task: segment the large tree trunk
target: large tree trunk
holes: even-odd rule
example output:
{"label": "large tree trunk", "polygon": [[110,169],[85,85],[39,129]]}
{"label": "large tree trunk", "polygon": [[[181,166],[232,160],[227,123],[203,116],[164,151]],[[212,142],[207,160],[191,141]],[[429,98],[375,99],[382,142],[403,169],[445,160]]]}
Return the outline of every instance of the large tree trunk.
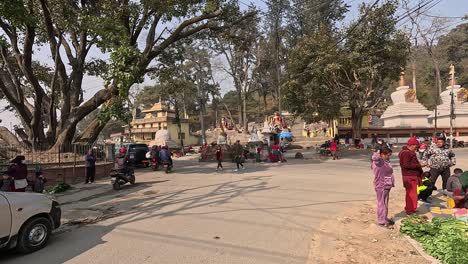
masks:
{"label": "large tree trunk", "polygon": [[206,142],[206,132],[204,118],[204,106],[200,99],[199,115],[201,128],[202,144],[203,146]]}
{"label": "large tree trunk", "polygon": [[242,104],[243,100],[242,99],[242,92],[238,92],[238,124],[241,125],[243,124],[243,108]]}
{"label": "large tree trunk", "polygon": [[74,142],[78,143],[91,144],[95,143],[99,136],[101,132],[107,124],[110,119],[109,118],[101,119],[98,116],[87,126],[81,134],[77,136]]}
{"label": "large tree trunk", "polygon": [[175,100],[174,107],[175,113],[175,117],[179,133],[178,133],[179,135],[178,136],[180,140],[181,150],[181,151],[184,156],[184,140],[182,137],[182,131],[180,118],[180,114],[179,105],[177,101],[178,100]]}
{"label": "large tree trunk", "polygon": [[249,133],[248,128],[247,108],[247,96],[244,94],[242,102],[243,110],[243,126],[244,130],[243,132],[247,134]]}
{"label": "large tree trunk", "polygon": [[353,140],[356,139],[361,139],[362,122],[362,118],[364,113],[363,109],[359,108],[351,108],[352,130]]}

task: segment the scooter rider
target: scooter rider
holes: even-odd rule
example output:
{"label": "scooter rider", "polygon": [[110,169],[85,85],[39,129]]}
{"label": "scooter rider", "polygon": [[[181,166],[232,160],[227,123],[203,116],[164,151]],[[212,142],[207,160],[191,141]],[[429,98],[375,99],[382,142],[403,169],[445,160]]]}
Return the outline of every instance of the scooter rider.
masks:
{"label": "scooter rider", "polygon": [[163,146],[161,151],[159,153],[159,157],[162,163],[165,163],[163,162],[168,161],[171,168],[172,168],[173,164],[171,156],[171,152],[169,151],[167,146]]}
{"label": "scooter rider", "polygon": [[116,162],[115,167],[125,173],[129,173],[128,172],[130,165],[130,160],[129,160],[127,155],[127,151],[125,147],[123,147],[119,149],[119,152],[116,158]]}
{"label": "scooter rider", "polygon": [[156,160],[154,161],[158,162],[159,156],[159,152],[160,152],[158,148],[158,147],[159,146],[153,145],[150,152],[150,157],[151,161]]}

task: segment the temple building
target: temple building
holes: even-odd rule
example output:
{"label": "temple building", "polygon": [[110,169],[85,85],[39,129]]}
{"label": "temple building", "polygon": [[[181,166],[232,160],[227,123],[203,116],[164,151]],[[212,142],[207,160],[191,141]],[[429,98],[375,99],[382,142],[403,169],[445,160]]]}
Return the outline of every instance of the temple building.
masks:
{"label": "temple building", "polygon": [[[380,117],[370,115],[367,119],[363,117],[361,135],[361,139],[369,139],[374,136],[385,139],[390,142],[397,143],[404,143],[408,138],[413,136],[422,137],[432,136],[435,132],[440,133],[445,132],[447,135],[450,131],[450,127],[452,92],[453,90],[453,99],[454,119],[452,120],[453,128],[453,136],[458,140],[468,142],[468,90],[457,84],[454,75],[454,66],[452,65],[450,69],[452,74],[452,78],[445,90],[441,92],[440,96],[442,103],[437,106],[437,131],[435,131],[435,121],[436,113],[427,109],[417,101],[416,90],[406,85],[403,71],[400,77],[400,81],[396,91],[391,94],[392,104],[384,111]],[[338,134],[343,137],[352,133],[350,119],[343,114],[338,120]]]}
{"label": "temple building", "polygon": [[144,143],[150,145],[167,145],[171,147],[180,147],[180,140],[183,139],[185,145],[194,145],[199,144],[199,138],[190,133],[189,119],[186,115],[180,118],[181,127],[180,130],[176,121],[176,116],[175,111],[172,110],[163,103],[159,102],[154,104],[151,108],[142,111],[143,117],[141,118],[135,116],[133,120],[130,124],[130,128],[126,131],[130,136],[133,142],[138,143]]}
{"label": "temple building", "polygon": [[[450,116],[451,94],[453,89],[454,105],[454,114],[453,125],[455,128],[460,127],[468,127],[468,90],[464,88],[457,84],[455,80],[450,84],[445,88],[447,89],[440,94],[441,101],[442,99],[442,104],[437,107],[438,114],[438,118],[437,122],[439,127],[450,128]],[[433,127],[435,121],[435,111],[433,111],[429,117],[429,121]],[[463,133],[464,136],[468,136],[468,133]]]}

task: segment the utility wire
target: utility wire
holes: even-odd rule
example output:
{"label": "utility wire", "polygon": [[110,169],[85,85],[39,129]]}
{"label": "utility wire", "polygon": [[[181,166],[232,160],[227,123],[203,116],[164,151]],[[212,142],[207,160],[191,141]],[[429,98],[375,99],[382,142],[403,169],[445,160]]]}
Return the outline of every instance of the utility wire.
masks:
{"label": "utility wire", "polygon": [[[398,23],[400,23],[400,25],[406,24],[410,19],[411,21],[411,15],[415,14],[416,13],[418,15],[423,14],[423,13],[428,11],[440,3],[443,0],[437,0],[435,3],[434,0],[432,0],[430,1],[425,3],[425,4],[418,6],[418,8],[411,10],[411,9],[407,11],[405,16],[401,17],[397,22]],[[432,5],[426,8],[427,4],[428,6],[429,4],[433,4]],[[424,7],[425,9],[421,11]],[[401,23],[399,22],[404,21]]]}
{"label": "utility wire", "polygon": [[427,17],[437,18],[452,19],[468,19],[468,14],[464,16],[442,16],[427,14],[420,14]]}

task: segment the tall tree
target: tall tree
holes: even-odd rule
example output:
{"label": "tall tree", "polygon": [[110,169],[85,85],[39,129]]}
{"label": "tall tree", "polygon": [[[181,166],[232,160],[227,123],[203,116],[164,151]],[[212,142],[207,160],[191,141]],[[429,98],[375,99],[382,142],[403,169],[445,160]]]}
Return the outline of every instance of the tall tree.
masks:
{"label": "tall tree", "polygon": [[244,128],[244,132],[248,133],[247,106],[247,101],[253,92],[257,91],[258,85],[258,71],[260,63],[257,59],[259,51],[259,42],[258,21],[258,17],[252,17],[236,27],[232,28],[224,34],[219,37],[214,39],[214,50],[225,58],[228,66],[223,69],[232,78],[238,97],[238,102],[239,124]]}
{"label": "tall tree", "polygon": [[[119,117],[125,107],[129,89],[133,84],[141,82],[146,74],[154,71],[160,59],[171,54],[169,50],[182,40],[192,38],[200,32],[208,30],[221,30],[241,21],[243,17],[233,17],[230,10],[237,8],[239,4],[235,0],[217,1],[200,0],[192,1],[163,2],[153,0],[137,1],[121,1],[105,0],[101,1],[14,0],[0,2],[0,90],[19,117],[32,142],[43,142],[48,138],[50,144],[59,145],[72,142],[75,137],[77,124],[85,117],[97,108],[102,106],[101,115],[85,131],[92,134],[98,134],[112,117]],[[97,74],[105,80],[105,86],[88,100],[84,101],[82,83],[85,74]],[[53,61],[47,65],[34,61],[33,52],[46,43]],[[89,59],[91,49],[101,57],[111,56],[108,61]],[[175,27],[169,26],[167,21],[181,21]],[[81,135],[80,138],[96,138],[92,135]],[[49,128],[47,137],[44,132],[44,126]]]}
{"label": "tall tree", "polygon": [[360,9],[360,16],[356,22],[352,23],[350,27],[347,31],[347,39],[343,51],[347,54],[346,59],[337,70],[336,73],[341,75],[340,80],[336,83],[343,89],[340,89],[343,97],[343,101],[347,102],[351,111],[353,134],[353,138],[361,138],[362,118],[368,111],[376,107],[383,101],[384,95],[392,82],[398,79],[401,69],[405,66],[408,57],[409,41],[405,33],[397,29],[397,19],[395,13],[397,6],[396,2],[388,2],[379,7],[363,4]]}
{"label": "tall tree", "polygon": [[[335,105],[339,104],[350,108],[352,121],[353,137],[361,138],[362,117],[371,109],[379,105],[392,81],[397,80],[402,67],[406,64],[409,42],[407,36],[396,28],[396,19],[395,15],[396,3],[388,2],[380,6],[362,4],[360,8],[360,16],[346,31],[344,36],[339,36],[337,41],[332,40],[337,38],[333,30],[328,29],[318,33],[310,39],[306,37],[304,45],[300,47],[303,56],[297,57],[298,63],[301,67],[293,68],[291,73],[294,77],[291,82],[301,84],[310,87],[310,91],[303,100],[315,101],[318,106],[311,105],[318,110],[331,99]],[[324,87],[334,90],[332,99],[322,92],[316,91]],[[324,110],[316,112],[320,115]],[[321,97],[310,99],[311,96]],[[304,80],[304,76],[311,76]],[[328,113],[334,111],[324,111]]]}
{"label": "tall tree", "polygon": [[287,26],[289,34],[288,42],[290,47],[295,47],[303,37],[313,34],[319,31],[321,26],[332,29],[336,27],[336,21],[342,20],[349,7],[343,0],[331,0],[327,1],[317,0],[291,0],[290,9],[287,16],[288,22]]}
{"label": "tall tree", "polygon": [[187,73],[193,81],[197,88],[197,99],[199,111],[202,139],[202,143],[206,144],[206,130],[204,117],[206,113],[206,106],[210,95],[214,98],[219,95],[219,85],[214,81],[209,52],[205,49],[197,47],[193,48],[187,46],[185,54],[186,61],[185,61],[183,66]]}
{"label": "tall tree", "polygon": [[263,42],[265,44],[270,44],[273,51],[270,56],[274,57],[271,61],[275,64],[270,74],[274,83],[276,93],[278,112],[282,113],[282,95],[281,91],[282,83],[281,79],[285,55],[284,43],[286,30],[284,28],[285,15],[289,6],[288,0],[270,0],[267,2],[268,10],[265,20],[265,22],[267,29],[267,41]]}

